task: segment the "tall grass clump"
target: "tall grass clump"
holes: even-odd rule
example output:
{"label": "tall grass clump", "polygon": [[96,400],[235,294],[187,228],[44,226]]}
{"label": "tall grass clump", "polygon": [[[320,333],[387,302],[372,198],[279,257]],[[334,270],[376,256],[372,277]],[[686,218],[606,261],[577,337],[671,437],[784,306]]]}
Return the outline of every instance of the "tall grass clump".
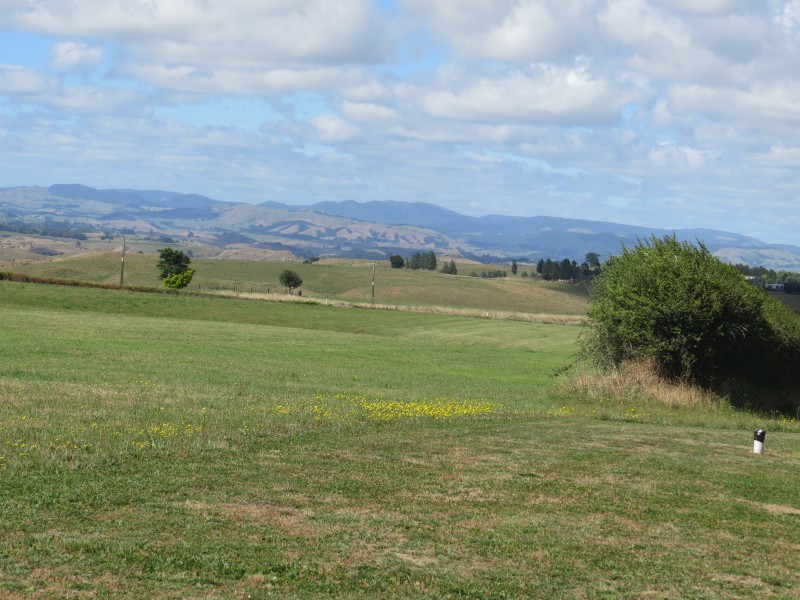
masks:
{"label": "tall grass clump", "polygon": [[733,268],[714,257],[702,243],[679,242],[674,235],[637,242],[633,248],[623,247],[619,255],[611,257],[596,280],[590,299],[589,329],[583,340],[583,353],[597,366],[608,371],[629,362],[648,363],[664,381],[686,383],[724,395],[736,404],[753,408],[794,412],[800,407],[800,401],[790,391],[800,380],[800,317],[752,286]]}

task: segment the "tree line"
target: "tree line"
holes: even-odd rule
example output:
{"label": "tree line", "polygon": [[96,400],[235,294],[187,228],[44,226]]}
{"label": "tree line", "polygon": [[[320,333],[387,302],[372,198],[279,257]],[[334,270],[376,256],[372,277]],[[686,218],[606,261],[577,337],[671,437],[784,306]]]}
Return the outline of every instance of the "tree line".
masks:
{"label": "tree line", "polygon": [[536,272],[545,280],[562,280],[573,281],[588,280],[593,278],[600,273],[602,267],[599,254],[594,252],[590,252],[585,255],[585,260],[580,265],[576,261],[565,258],[560,261],[555,261],[549,258],[539,260],[536,267]]}
{"label": "tree line", "polygon": [[34,224],[29,224],[18,221],[9,221],[7,222],[0,222],[0,230],[16,233],[81,240],[87,240],[87,232],[93,231],[91,228],[83,226],[75,226],[70,223],[65,223],[45,222]]}
{"label": "tree line", "polygon": [[428,270],[432,271],[436,270],[438,262],[434,251],[428,251],[426,252],[416,252],[407,260],[400,255],[394,255],[390,257],[390,264],[392,268],[407,268],[415,270]]}
{"label": "tree line", "polygon": [[777,271],[762,266],[754,267],[744,264],[737,264],[732,267],[746,276],[755,278],[755,282],[762,288],[769,283],[780,283],[784,284],[784,292],[791,294],[800,294],[800,273],[783,270]]}

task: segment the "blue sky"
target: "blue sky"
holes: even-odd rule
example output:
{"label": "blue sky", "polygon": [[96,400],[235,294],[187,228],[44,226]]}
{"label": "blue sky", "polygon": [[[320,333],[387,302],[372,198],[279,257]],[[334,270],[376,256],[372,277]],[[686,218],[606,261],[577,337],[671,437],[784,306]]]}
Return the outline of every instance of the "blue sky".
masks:
{"label": "blue sky", "polygon": [[776,243],[800,244],[800,0],[96,0],[0,0],[0,187],[76,182],[101,188],[165,189],[237,201],[306,204],[328,199],[427,201],[467,214],[551,215],[672,228],[702,227],[733,231]]}

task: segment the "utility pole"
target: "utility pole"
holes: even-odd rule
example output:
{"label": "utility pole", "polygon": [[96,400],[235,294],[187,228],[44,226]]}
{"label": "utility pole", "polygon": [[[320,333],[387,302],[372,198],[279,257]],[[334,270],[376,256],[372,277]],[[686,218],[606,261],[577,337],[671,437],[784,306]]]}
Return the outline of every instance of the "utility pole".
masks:
{"label": "utility pole", "polygon": [[372,267],[372,276],[371,299],[371,304],[373,304],[374,306],[375,300],[375,271],[376,263],[374,262],[369,263]]}
{"label": "utility pole", "polygon": [[120,287],[123,287],[124,283],[124,265],[126,246],[126,239],[123,234],[123,244],[121,264],[120,281]]}

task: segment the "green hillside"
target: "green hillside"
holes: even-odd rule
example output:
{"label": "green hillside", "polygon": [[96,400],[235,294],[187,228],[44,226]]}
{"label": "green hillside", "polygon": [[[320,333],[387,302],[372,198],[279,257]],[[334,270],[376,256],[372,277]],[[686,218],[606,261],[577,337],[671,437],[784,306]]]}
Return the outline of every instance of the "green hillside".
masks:
{"label": "green hillside", "polygon": [[[376,302],[380,304],[419,305],[565,315],[585,315],[588,292],[586,286],[563,283],[548,283],[537,279],[511,276],[508,265],[487,266],[468,263],[457,263],[460,274],[496,268],[508,270],[509,278],[486,279],[404,269],[392,269],[387,260],[376,263]],[[335,299],[365,303],[371,299],[372,268],[369,261],[332,259],[310,264],[280,262],[195,259],[192,264],[196,274],[190,289],[211,290],[218,288],[278,292],[283,291],[278,281],[279,272],[288,268],[297,271],[303,279],[302,293],[306,297]],[[45,277],[53,277],[105,283],[119,283],[120,253],[104,252],[83,254],[64,259],[47,261],[13,267],[15,271]],[[155,254],[128,253],[125,262],[125,284],[158,286]]]}

